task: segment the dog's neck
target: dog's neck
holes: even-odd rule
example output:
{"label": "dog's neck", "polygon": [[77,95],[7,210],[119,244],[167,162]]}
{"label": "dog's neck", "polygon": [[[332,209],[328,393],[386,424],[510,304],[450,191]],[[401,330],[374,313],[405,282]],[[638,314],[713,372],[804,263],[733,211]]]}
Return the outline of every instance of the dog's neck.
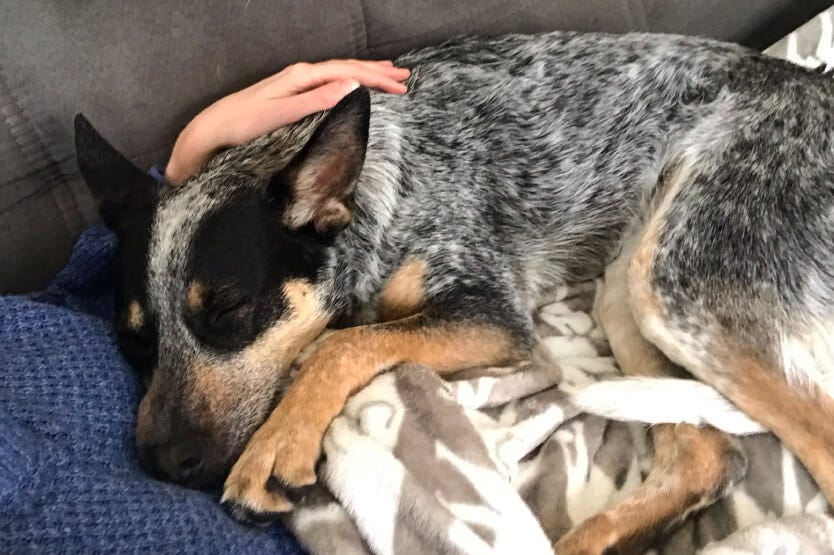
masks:
{"label": "dog's neck", "polygon": [[354,200],[353,220],[350,226],[339,234],[327,254],[328,260],[319,277],[318,286],[323,303],[336,318],[351,321],[367,321],[375,296],[392,270],[405,256],[405,246],[389,233],[396,222],[397,215],[403,196],[404,172],[407,172],[407,160],[402,151],[402,134],[405,130],[398,120],[400,110],[390,109],[390,95],[373,94],[369,138],[363,168],[357,183]]}

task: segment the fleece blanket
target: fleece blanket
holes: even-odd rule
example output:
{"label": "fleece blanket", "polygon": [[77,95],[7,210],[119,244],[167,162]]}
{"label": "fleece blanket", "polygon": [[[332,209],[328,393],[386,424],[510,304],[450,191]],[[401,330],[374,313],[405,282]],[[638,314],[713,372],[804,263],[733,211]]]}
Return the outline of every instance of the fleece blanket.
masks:
{"label": "fleece blanket", "polygon": [[117,352],[111,328],[112,304],[108,281],[108,266],[115,248],[115,238],[98,226],[87,231],[79,241],[69,263],[45,292],[30,296],[0,297],[0,553],[303,553],[301,547],[286,529],[279,526],[263,529],[244,527],[234,522],[218,504],[219,492],[197,492],[156,481],[139,468],[134,446],[135,413],[141,393],[141,382]]}

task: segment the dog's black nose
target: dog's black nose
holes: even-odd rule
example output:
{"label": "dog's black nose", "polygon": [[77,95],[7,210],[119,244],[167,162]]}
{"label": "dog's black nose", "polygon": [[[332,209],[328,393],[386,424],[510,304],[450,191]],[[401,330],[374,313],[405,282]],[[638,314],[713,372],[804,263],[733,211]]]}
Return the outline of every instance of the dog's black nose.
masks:
{"label": "dog's black nose", "polygon": [[141,465],[155,478],[188,486],[199,487],[204,480],[202,479],[203,459],[199,446],[194,441],[183,441],[160,446],[156,445],[138,445],[139,460]]}
{"label": "dog's black nose", "polygon": [[199,457],[184,455],[179,461],[174,464],[174,471],[172,477],[172,481],[183,484],[188,484],[197,481],[202,467],[202,461]]}

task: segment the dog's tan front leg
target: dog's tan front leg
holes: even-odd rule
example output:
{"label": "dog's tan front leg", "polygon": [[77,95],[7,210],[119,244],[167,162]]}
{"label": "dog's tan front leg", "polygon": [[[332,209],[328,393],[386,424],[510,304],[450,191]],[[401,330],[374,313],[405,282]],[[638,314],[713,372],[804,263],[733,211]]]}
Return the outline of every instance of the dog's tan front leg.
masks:
{"label": "dog's tan front leg", "polygon": [[338,414],[350,395],[366,385],[373,377],[399,363],[412,362],[444,372],[485,365],[499,364],[515,358],[514,345],[509,333],[496,327],[464,322],[443,322],[418,315],[397,321],[341,330],[333,333],[304,361],[297,377],[271,415],[253,436],[226,481],[223,499],[238,519],[264,521],[291,509],[292,503],[284,492],[316,482],[315,465],[319,457],[323,437],[330,423]]}

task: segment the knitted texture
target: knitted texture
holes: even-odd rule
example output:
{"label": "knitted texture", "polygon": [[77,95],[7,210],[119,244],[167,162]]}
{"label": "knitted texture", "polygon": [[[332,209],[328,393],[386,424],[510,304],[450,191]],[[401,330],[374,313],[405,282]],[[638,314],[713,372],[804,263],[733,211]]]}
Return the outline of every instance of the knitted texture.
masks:
{"label": "knitted texture", "polygon": [[218,492],[200,492],[153,480],[139,467],[133,440],[136,410],[141,396],[141,383],[117,351],[110,322],[112,310],[108,268],[115,248],[115,237],[101,227],[92,227],[82,235],[67,266],[44,292],[32,295],[0,297],[0,553],[73,552],[302,553],[298,544],[284,527],[252,528],[236,524],[218,504]]}

